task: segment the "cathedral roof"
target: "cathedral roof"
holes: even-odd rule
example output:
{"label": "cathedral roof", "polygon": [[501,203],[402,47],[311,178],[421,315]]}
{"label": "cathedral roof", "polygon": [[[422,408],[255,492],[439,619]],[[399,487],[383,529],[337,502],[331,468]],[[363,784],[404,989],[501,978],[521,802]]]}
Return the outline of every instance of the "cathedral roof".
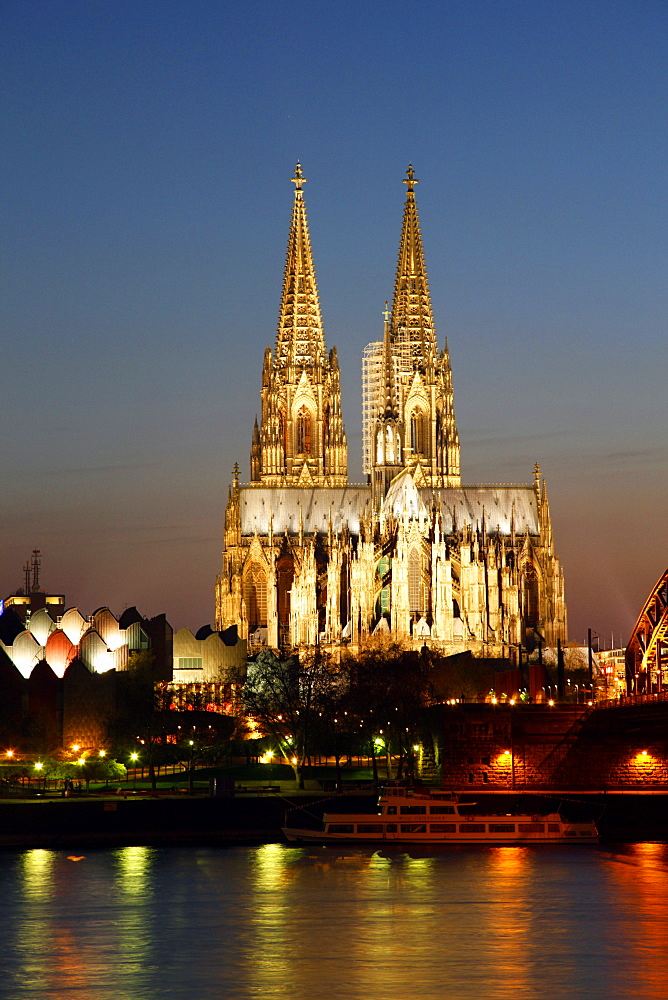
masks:
{"label": "cathedral roof", "polygon": [[241,488],[239,502],[242,535],[267,535],[271,523],[273,534],[298,534],[301,520],[305,534],[328,532],[331,517],[332,529],[337,532],[347,525],[352,534],[359,533],[360,519],[367,504],[371,502],[371,487],[362,485],[351,485],[340,488],[332,487],[294,488],[288,487],[266,488],[259,487]]}
{"label": "cathedral roof", "polygon": [[423,489],[419,491],[424,502],[430,509],[434,498],[442,517],[442,529],[446,534],[461,529],[465,522],[469,525],[481,525],[484,519],[489,534],[510,535],[513,518],[515,531],[520,534],[540,535],[540,524],[536,493],[531,485],[481,485],[443,488],[439,490]]}
{"label": "cathedral roof", "polygon": [[514,521],[514,530],[519,534],[539,535],[540,523],[536,492],[532,485],[478,485],[433,489],[429,487],[417,487],[410,471],[406,470],[398,475],[391,484],[384,502],[385,513],[398,517],[406,513],[413,516],[429,514],[435,505],[442,518],[442,529],[445,535],[462,529],[465,523],[471,526],[482,525],[484,519],[488,533],[509,535]]}

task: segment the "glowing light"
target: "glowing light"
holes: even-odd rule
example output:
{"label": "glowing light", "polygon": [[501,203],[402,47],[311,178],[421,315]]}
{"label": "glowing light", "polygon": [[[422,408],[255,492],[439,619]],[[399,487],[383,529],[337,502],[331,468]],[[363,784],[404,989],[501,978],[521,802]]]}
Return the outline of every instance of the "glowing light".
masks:
{"label": "glowing light", "polygon": [[80,745],[78,744],[73,744],[71,748],[73,750],[71,751],[78,752],[80,749]]}
{"label": "glowing light", "polygon": [[553,699],[548,700],[548,704],[550,707],[554,707],[555,703]]}
{"label": "glowing light", "polygon": [[137,761],[139,757],[139,754],[135,752],[130,754],[130,760],[135,761]]}
{"label": "glowing light", "polygon": [[291,763],[294,765],[298,764],[297,763],[297,759],[296,757],[292,757],[291,759]]}
{"label": "glowing light", "polygon": [[512,707],[515,703],[515,699],[513,697],[512,699],[510,699],[509,703]]}
{"label": "glowing light", "polygon": [[6,757],[10,758],[14,756],[14,751],[12,750],[7,750],[6,753]]}
{"label": "glowing light", "polygon": [[418,745],[413,745],[413,751],[415,752],[419,752],[420,748],[420,746]]}
{"label": "glowing light", "polygon": [[105,750],[101,750],[98,752],[98,756],[103,757],[107,756],[106,755],[106,751]]}
{"label": "glowing light", "polygon": [[34,766],[36,770],[41,770],[43,767],[43,763],[38,761],[38,762],[35,763]]}
{"label": "glowing light", "polygon": [[83,765],[87,762],[86,761],[84,757],[80,757],[76,762],[79,766]]}
{"label": "glowing light", "polygon": [[498,700],[495,695],[491,700],[491,703],[495,705],[498,703]]}

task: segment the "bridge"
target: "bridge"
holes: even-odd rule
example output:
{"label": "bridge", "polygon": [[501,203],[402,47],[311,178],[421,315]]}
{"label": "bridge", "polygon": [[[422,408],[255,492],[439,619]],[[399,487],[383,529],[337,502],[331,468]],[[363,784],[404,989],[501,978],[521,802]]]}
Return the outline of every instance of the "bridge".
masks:
{"label": "bridge", "polygon": [[628,692],[637,695],[650,695],[668,690],[668,677],[663,677],[668,671],[668,569],[666,569],[653,588],[637,620],[626,650],[626,675]]}

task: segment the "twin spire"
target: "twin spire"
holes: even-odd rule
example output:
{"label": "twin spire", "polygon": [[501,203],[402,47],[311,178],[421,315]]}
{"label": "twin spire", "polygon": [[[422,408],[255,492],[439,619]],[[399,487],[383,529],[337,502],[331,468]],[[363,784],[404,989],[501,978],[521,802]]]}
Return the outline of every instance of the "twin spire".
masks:
{"label": "twin spire", "polygon": [[437,348],[432,309],[414,189],[418,182],[411,163],[403,182],[407,188],[397,266],[391,321],[391,334],[407,365],[422,361]]}
{"label": "twin spire", "polygon": [[326,351],[306,211],[303,194],[303,186],[306,181],[300,163],[297,163],[292,181],[295,186],[292,214],[287,251],[275,352],[276,363],[281,366],[290,365],[309,368],[325,363]]}
{"label": "twin spire", "polygon": [[[254,430],[251,457],[251,482],[266,485],[342,485],[347,483],[347,443],[341,415],[339,367],[335,349],[327,353],[317,288],[303,190],[306,179],[298,162],[292,180],[294,192],[275,349],[266,348],[262,380],[262,413],[259,426]],[[384,437],[376,441],[374,466],[385,468],[375,492],[384,494],[391,478],[399,469],[420,464],[423,480],[433,486],[456,485],[459,481],[459,445],[454,418],[449,359],[438,353],[415,195],[417,179],[410,164],[404,182],[407,188],[391,315],[386,303],[383,341],[378,358],[383,375],[371,409],[384,424]]]}

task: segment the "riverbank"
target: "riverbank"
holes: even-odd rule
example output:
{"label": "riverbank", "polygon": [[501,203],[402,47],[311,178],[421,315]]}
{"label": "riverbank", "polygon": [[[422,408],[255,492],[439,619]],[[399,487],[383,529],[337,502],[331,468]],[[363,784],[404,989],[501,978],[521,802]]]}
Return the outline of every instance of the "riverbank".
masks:
{"label": "riverbank", "polygon": [[[247,793],[226,798],[200,795],[99,795],[77,798],[49,798],[18,800],[0,800],[0,848],[76,848],[106,846],[190,844],[257,844],[284,841],[281,830],[288,810],[299,810],[306,825],[315,825],[323,811],[336,812],[350,810],[375,812],[376,796],[359,792],[341,796],[314,792],[289,791],[274,793]],[[564,791],[548,795],[503,795],[481,792],[463,796],[463,802],[475,802],[483,809],[503,814],[515,811],[521,800],[523,809],[537,813],[557,809],[570,818],[594,818],[603,841],[668,841],[668,794],[586,793]]]}

